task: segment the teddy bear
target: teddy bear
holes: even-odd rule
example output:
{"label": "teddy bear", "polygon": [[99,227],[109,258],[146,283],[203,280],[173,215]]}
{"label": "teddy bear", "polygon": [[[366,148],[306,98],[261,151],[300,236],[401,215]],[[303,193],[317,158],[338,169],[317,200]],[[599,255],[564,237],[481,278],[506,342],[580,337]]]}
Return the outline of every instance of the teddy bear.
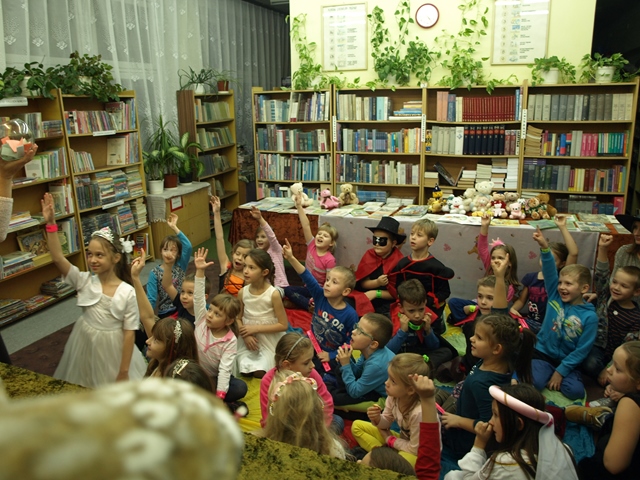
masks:
{"label": "teddy bear", "polygon": [[303,192],[303,187],[302,183],[298,182],[293,184],[290,188],[290,198],[294,199],[294,197],[300,195],[301,199],[301,204],[303,207],[307,207],[313,204],[313,200],[309,198],[307,194]]}
{"label": "teddy bear", "polygon": [[477,193],[476,189],[474,188],[467,188],[462,196],[463,200],[463,204],[466,211],[468,212],[472,210],[472,204],[473,200]]}
{"label": "teddy bear", "polygon": [[472,212],[482,212],[480,216],[488,210],[490,204],[491,198],[491,193],[494,187],[494,183],[490,181],[483,181],[477,183],[475,188],[476,190],[476,194],[472,202]]}
{"label": "teddy bear", "polygon": [[449,208],[450,213],[453,214],[459,214],[464,215],[466,214],[466,210],[464,209],[462,197],[458,196],[454,196],[450,201],[451,202]]}
{"label": "teddy bear", "polygon": [[446,197],[447,198],[442,197],[442,212],[449,214],[450,212],[453,197],[455,195],[451,194]]}
{"label": "teddy bear", "polygon": [[515,202],[509,205],[510,209],[510,211],[509,218],[514,219],[523,219],[527,216],[522,212],[522,206],[520,202]]}
{"label": "teddy bear", "polygon": [[501,193],[497,192],[492,192],[491,209],[494,217],[501,218],[507,218],[505,195]]}
{"label": "teddy bear", "polygon": [[476,195],[473,201],[472,206],[472,216],[482,216],[487,211],[490,202],[489,197],[482,195]]}
{"label": "teddy bear", "polygon": [[518,193],[516,192],[504,192],[506,208],[507,213],[510,213],[510,205],[518,201],[519,197]]}
{"label": "teddy bear", "polygon": [[526,216],[530,217],[534,220],[543,219],[549,219],[549,216],[545,208],[541,205],[540,200],[537,196],[532,198],[528,199],[524,207],[524,212]]}
{"label": "teddy bear", "polygon": [[336,197],[332,195],[330,189],[326,189],[321,191],[320,196],[320,202],[321,208],[327,209],[331,209],[336,208],[340,206],[340,200]]}
{"label": "teddy bear", "polygon": [[341,194],[340,192],[339,198],[340,204],[343,205],[358,204],[359,200],[357,196],[353,191],[353,187],[350,183],[345,183],[340,186]]}
{"label": "teddy bear", "polygon": [[551,218],[555,217],[557,213],[557,209],[553,206],[548,203],[550,199],[550,198],[549,194],[545,193],[540,193],[542,194],[536,195],[540,202],[540,205],[544,208],[549,217]]}

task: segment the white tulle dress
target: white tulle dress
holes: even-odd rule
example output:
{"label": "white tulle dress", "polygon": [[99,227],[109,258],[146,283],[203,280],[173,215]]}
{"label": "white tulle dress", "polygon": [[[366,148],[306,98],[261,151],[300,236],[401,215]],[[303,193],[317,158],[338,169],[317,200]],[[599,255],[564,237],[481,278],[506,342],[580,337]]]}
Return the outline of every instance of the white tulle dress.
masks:
{"label": "white tulle dress", "polygon": [[[73,265],[64,280],[78,291],[78,306],[83,307],[83,312],[76,322],[65,347],[63,355],[53,377],[88,387],[93,387],[114,382],[119,372],[123,348],[124,330],[137,330],[139,325],[139,316],[134,287],[124,282],[119,285],[113,297],[103,295],[99,278],[87,272],[81,272]],[[146,363],[139,349],[134,345],[129,371],[129,379],[134,380],[143,378],[146,370]]]}

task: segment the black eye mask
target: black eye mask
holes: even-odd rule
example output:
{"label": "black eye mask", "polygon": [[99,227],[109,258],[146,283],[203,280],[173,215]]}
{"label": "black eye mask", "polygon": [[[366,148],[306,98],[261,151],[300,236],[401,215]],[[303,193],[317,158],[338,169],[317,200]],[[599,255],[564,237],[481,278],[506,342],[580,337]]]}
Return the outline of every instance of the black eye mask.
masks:
{"label": "black eye mask", "polygon": [[388,244],[389,238],[385,237],[379,237],[374,235],[373,238],[373,242],[372,242],[374,246],[378,245],[382,247],[386,246]]}

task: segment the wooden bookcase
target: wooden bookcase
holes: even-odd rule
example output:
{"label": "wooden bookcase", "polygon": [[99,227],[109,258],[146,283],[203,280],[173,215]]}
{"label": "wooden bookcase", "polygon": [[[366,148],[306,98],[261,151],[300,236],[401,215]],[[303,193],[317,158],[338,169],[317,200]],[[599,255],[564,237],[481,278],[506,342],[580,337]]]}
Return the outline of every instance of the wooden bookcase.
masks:
{"label": "wooden bookcase", "polygon": [[[203,146],[203,152],[198,152],[205,165],[205,173],[196,179],[209,183],[213,194],[220,197],[223,208],[231,212],[239,205],[238,170],[236,140],[234,94],[232,90],[227,93],[209,94],[196,94],[191,90],[177,90],[178,119],[180,134],[189,132],[191,141],[197,141]],[[224,224],[232,220],[230,213],[227,218],[222,219]]]}
{"label": "wooden bookcase", "polygon": [[321,189],[331,187],[334,182],[332,161],[331,90],[309,91],[291,91],[277,90],[265,91],[259,87],[254,87],[252,91],[254,128],[254,147],[255,157],[257,198],[268,196],[288,196],[289,187],[295,182],[302,182],[309,196],[315,198]]}

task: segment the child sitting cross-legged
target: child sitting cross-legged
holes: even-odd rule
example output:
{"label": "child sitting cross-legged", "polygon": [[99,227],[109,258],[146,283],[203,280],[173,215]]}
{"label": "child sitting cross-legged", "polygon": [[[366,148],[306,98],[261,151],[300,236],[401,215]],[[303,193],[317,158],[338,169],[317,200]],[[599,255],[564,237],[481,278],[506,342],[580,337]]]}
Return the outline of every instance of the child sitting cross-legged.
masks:
{"label": "child sitting cross-legged", "polygon": [[[421,355],[410,353],[403,353],[395,356],[388,365],[388,378],[385,384],[387,396],[388,395],[383,412],[377,404],[368,408],[367,412],[370,422],[356,420],[352,426],[352,433],[355,439],[361,447],[368,451],[378,446],[386,445],[399,451],[400,455],[412,465],[416,463],[422,414],[422,409],[419,397],[410,375],[416,374],[428,377],[430,370],[425,360]],[[400,433],[394,432],[390,429],[395,421],[400,427]]]}
{"label": "child sitting cross-legged", "polygon": [[533,385],[540,390],[546,387],[560,392],[569,399],[573,400],[584,397],[584,386],[578,368],[590,352],[596,337],[598,321],[594,306],[583,301],[583,294],[589,291],[591,280],[589,269],[581,265],[567,265],[558,274],[555,261],[544,236],[538,227],[533,236],[534,240],[540,245],[544,280],[549,300],[543,324],[539,332],[532,365]]}
{"label": "child sitting cross-legged", "polygon": [[429,356],[432,367],[436,368],[453,357],[454,348],[443,339],[437,335],[431,327],[431,319],[434,314],[426,307],[427,297],[424,287],[416,278],[403,282],[398,288],[398,298],[400,306],[399,318],[400,327],[387,346],[393,353],[415,353]]}
{"label": "child sitting cross-legged", "polygon": [[[307,269],[294,256],[289,242],[285,239],[286,243],[283,247],[283,255],[300,276],[314,299],[314,311],[311,323],[311,330],[322,350],[318,355],[318,361],[313,360],[319,372],[324,373],[320,362],[326,363],[335,360],[338,348],[350,341],[351,332],[358,321],[358,316],[354,308],[345,302],[345,298],[355,286],[355,276],[351,270],[340,266],[332,268],[327,274],[324,284],[320,285]],[[335,361],[331,363],[335,366]]]}

